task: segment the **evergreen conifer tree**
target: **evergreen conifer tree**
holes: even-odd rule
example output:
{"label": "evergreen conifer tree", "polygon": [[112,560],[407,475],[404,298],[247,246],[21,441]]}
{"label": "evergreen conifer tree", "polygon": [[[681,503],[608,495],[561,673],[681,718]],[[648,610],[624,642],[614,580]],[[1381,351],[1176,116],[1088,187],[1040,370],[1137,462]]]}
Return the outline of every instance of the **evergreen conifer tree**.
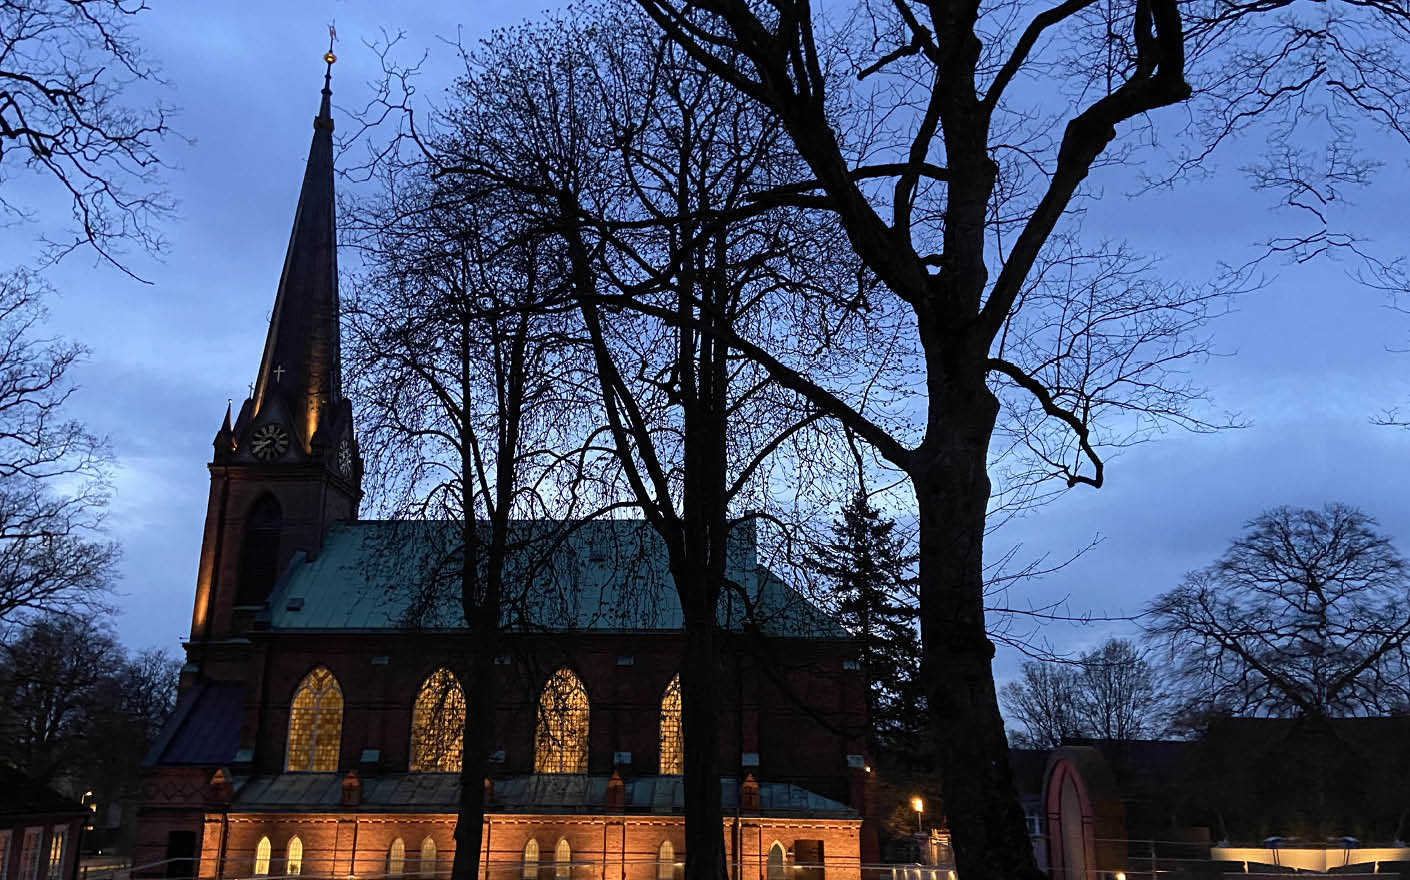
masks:
{"label": "evergreen conifer tree", "polygon": [[896,523],[874,508],[861,490],[842,509],[828,541],[811,544],[807,566],[827,581],[843,623],[861,642],[860,661],[868,686],[867,707],[871,733],[868,746],[875,757],[910,765],[925,748],[926,707],[920,680],[921,647],[913,598],[916,593],[914,571],[916,557],[894,533]]}

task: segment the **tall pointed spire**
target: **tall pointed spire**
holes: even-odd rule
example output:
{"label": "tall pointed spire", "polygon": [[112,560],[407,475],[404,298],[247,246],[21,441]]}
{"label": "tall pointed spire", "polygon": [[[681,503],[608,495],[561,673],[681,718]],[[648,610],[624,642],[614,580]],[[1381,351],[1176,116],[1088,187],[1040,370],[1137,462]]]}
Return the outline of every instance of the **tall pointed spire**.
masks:
{"label": "tall pointed spire", "polygon": [[316,436],[342,400],[338,320],[338,305],[331,100],[331,68],[336,59],[331,47],[324,57],[327,65],[319,112],[313,123],[313,137],[263,355],[253,394],[253,420],[286,420],[296,444],[309,453]]}

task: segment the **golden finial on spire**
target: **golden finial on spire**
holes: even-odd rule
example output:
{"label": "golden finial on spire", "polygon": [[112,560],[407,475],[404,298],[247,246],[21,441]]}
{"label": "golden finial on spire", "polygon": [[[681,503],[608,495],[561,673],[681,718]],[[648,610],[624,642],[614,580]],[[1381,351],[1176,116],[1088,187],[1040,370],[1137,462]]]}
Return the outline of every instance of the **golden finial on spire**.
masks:
{"label": "golden finial on spire", "polygon": [[323,57],[326,63],[330,66],[337,61],[337,57],[333,51],[333,47],[336,36],[336,32],[334,24],[330,23],[328,27],[330,41],[328,50]]}

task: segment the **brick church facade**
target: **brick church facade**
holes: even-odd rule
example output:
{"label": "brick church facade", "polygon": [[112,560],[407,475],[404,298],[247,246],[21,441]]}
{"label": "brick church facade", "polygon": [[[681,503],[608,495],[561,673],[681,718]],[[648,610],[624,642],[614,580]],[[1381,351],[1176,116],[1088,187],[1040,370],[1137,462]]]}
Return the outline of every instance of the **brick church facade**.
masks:
{"label": "brick church facade", "polygon": [[[178,708],[147,760],[134,861],[149,877],[431,877],[448,875],[459,794],[459,730],[469,706],[451,668],[466,639],[446,609],[411,615],[412,591],[452,523],[368,522],[358,519],[362,471],[350,402],[341,391],[330,89],[327,77],[257,382],[234,419],[229,411],[216,437],[191,631]],[[486,800],[482,876],[502,880],[672,880],[684,856],[678,679],[680,611],[658,541],[639,521],[604,521],[559,528],[550,585],[527,590],[529,623],[506,629],[504,655],[496,659],[499,698]],[[759,880],[856,878],[875,850],[867,808],[864,683],[848,633],[759,563],[747,532],[732,550],[730,578],[749,592],[755,630],[769,636],[767,655],[746,648],[746,633],[731,608],[722,609],[721,748],[724,847],[732,876]],[[524,531],[564,525],[522,523]]]}

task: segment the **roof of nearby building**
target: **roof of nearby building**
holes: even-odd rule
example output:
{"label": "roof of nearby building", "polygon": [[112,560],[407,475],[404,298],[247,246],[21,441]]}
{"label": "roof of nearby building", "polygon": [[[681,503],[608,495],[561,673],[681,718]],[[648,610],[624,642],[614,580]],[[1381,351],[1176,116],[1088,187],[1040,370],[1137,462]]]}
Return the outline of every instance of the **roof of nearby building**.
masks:
{"label": "roof of nearby building", "polygon": [[[495,779],[489,806],[491,812],[522,813],[602,813],[610,777],[604,775],[536,774]],[[344,775],[339,773],[285,773],[276,775],[237,778],[232,811],[339,810]],[[363,777],[359,810],[382,812],[456,811],[459,801],[459,775],[454,773],[399,773]],[[859,813],[846,805],[789,783],[763,782],[759,784],[761,813],[776,815],[806,815],[812,817],[857,818]],[[682,776],[646,776],[624,780],[625,812],[673,814],[683,811],[684,795]],[[721,778],[723,808],[727,813],[736,808],[738,785],[733,777]]]}
{"label": "roof of nearby building", "polygon": [[[297,555],[273,592],[262,617],[272,630],[317,630],[456,629],[463,618],[459,604],[461,526],[449,521],[368,521],[331,526],[319,555],[310,560]],[[504,626],[522,631],[679,631],[683,613],[669,571],[664,543],[648,524],[640,520],[516,521],[505,576]],[[739,630],[754,625],[771,636],[825,639],[850,638],[838,622],[758,562],[752,528],[743,528],[730,543],[725,576],[731,584],[719,602],[720,625]]]}
{"label": "roof of nearby building", "polygon": [[207,681],[199,684],[191,697],[180,702],[174,714],[147,756],[147,763],[198,765],[210,766],[228,763],[235,755],[238,748],[244,701],[244,684]]}
{"label": "roof of nearby building", "polygon": [[57,793],[45,785],[14,768],[0,763],[0,818],[11,817],[56,816],[81,816],[88,812],[84,806]]}

